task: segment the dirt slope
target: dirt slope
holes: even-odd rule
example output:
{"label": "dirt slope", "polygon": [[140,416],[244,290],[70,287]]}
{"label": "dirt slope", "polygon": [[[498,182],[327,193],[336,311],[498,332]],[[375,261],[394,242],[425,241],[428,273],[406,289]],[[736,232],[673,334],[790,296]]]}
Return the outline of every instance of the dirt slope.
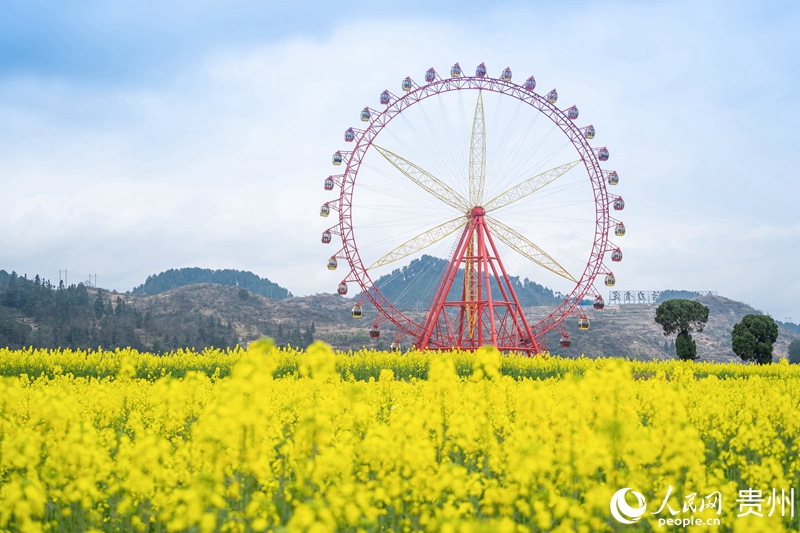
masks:
{"label": "dirt slope", "polygon": [[[239,288],[212,284],[199,284],[180,288],[154,296],[122,295],[125,300],[143,310],[149,310],[153,316],[174,321],[198,314],[220,318],[224,324],[230,322],[244,342],[266,335],[276,336],[278,328],[308,328],[313,322],[317,337],[342,350],[370,346],[385,350],[391,341],[391,328],[384,326],[380,340],[369,339],[368,330],[374,319],[375,311],[365,306],[364,318],[355,321],[349,314],[354,301],[334,294],[323,294],[274,300],[250,293],[247,298],[241,298]],[[674,336],[666,338],[654,320],[656,305],[607,306],[603,311],[588,310],[591,326],[589,331],[578,331],[576,319],[570,320],[569,329],[574,344],[568,350],[558,347],[558,334],[549,335],[547,341],[551,352],[574,358],[584,353],[587,357],[618,356],[640,359],[666,359],[675,357],[671,344],[665,352],[665,342],[674,341]],[[722,362],[739,360],[731,350],[730,331],[745,314],[756,312],[751,306],[719,296],[705,296],[696,299],[710,308],[709,322],[704,332],[693,334],[701,359]],[[776,357],[786,357],[788,344],[799,336],[781,327],[775,351]],[[529,316],[542,316],[544,309],[533,308],[527,311]]]}

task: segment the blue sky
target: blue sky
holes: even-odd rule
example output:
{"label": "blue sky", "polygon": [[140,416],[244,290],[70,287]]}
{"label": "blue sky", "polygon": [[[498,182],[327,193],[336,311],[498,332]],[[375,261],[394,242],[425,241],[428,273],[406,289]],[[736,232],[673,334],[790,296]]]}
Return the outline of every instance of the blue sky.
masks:
{"label": "blue sky", "polygon": [[331,172],[329,157],[363,105],[376,105],[376,94],[409,75],[419,80],[430,65],[444,72],[455,60],[470,68],[484,60],[492,72],[510,66],[516,72],[536,74],[541,89],[557,86],[564,102],[579,104],[582,118],[597,125],[622,180],[618,191],[626,198],[625,260],[616,270],[619,289],[708,289],[749,303],[778,318],[800,321],[800,237],[797,129],[800,62],[799,9],[789,2],[541,2],[360,3],[184,2],[8,2],[0,10],[0,206],[0,268],[57,279],[59,269],[68,268],[72,282],[97,272],[100,285],[124,291],[144,281],[147,275],[175,267],[241,268],[266,276],[300,295],[333,290],[338,282],[323,268],[328,250],[320,249],[318,206],[326,198],[319,183]]}

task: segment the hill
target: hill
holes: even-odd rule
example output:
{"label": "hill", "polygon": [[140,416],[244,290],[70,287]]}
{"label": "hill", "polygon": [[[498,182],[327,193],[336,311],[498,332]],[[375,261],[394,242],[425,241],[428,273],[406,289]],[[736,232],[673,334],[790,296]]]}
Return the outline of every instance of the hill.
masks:
{"label": "hill", "polygon": [[[587,310],[591,324],[590,331],[578,331],[577,320],[570,320],[568,329],[573,342],[571,348],[564,350],[559,348],[557,335],[548,336],[548,345],[552,352],[567,356],[577,356],[584,354],[589,357],[616,356],[647,360],[675,358],[674,336],[666,337],[654,320],[657,304],[608,306],[601,311]],[[709,320],[703,332],[691,334],[696,342],[700,360],[722,362],[741,362],[731,349],[731,329],[744,315],[759,312],[746,304],[718,296],[701,296],[693,298],[709,307]],[[786,357],[789,343],[793,340],[800,338],[799,334],[779,323],[779,337],[774,350],[775,357]]]}
{"label": "hill", "polygon": [[216,270],[197,268],[169,269],[156,275],[148,276],[145,283],[131,290],[135,294],[144,294],[153,295],[162,293],[175,288],[205,283],[212,283],[240,287],[257,294],[271,298],[280,299],[291,297],[291,292],[266,278],[262,278],[251,272],[228,269]]}
{"label": "hill", "polygon": [[304,347],[316,339],[322,339],[339,348],[360,347],[370,342],[368,331],[363,325],[374,320],[374,311],[365,313],[363,321],[354,321],[350,315],[353,302],[338,295],[326,294],[277,300],[246,292],[236,288],[217,284],[199,284],[179,288],[157,295],[123,295],[124,299],[137,308],[150,313],[154,321],[160,322],[165,326],[157,335],[169,335],[167,325],[198,316],[230,324],[242,344],[266,336],[274,338],[278,343]]}
{"label": "hill", "polygon": [[[424,255],[420,258],[412,260],[409,264],[375,280],[375,284],[384,295],[401,311],[417,311],[427,309],[434,297],[435,292],[446,272],[449,261],[429,255]],[[509,280],[522,306],[551,305],[564,300],[550,289],[527,279],[522,280],[517,276],[509,276]],[[493,294],[500,294],[498,283],[494,276],[490,276],[490,285]],[[450,292],[449,299],[456,299],[459,289],[454,285]],[[456,279],[464,279],[464,269],[459,269]]]}
{"label": "hill", "polygon": [[[154,296],[122,295],[123,301],[151,315],[156,323],[162,323],[164,328],[158,335],[169,335],[167,326],[199,316],[229,324],[244,343],[267,334],[282,343],[305,346],[311,337],[322,340],[339,349],[356,349],[364,346],[387,349],[392,340],[392,328],[385,324],[380,338],[376,341],[369,338],[368,330],[376,317],[372,306],[365,306],[363,319],[355,320],[349,315],[354,300],[331,294],[321,294],[277,300],[254,295],[242,299],[237,289],[219,285],[205,284],[185,287]],[[574,344],[567,350],[558,346],[559,334],[548,334],[547,342],[551,352],[567,357],[623,357],[646,360],[675,358],[674,336],[666,338],[654,320],[656,305],[626,305],[622,306],[607,306],[603,311],[587,310],[591,323],[590,331],[579,331],[576,319],[570,320],[567,326]],[[694,298],[710,308],[709,321],[704,332],[692,335],[698,344],[698,354],[702,360],[721,362],[740,361],[731,350],[730,331],[745,314],[758,312],[748,305],[718,296],[703,296]],[[775,347],[775,357],[786,357],[789,343],[800,336],[779,324],[780,337]],[[543,307],[529,307],[525,312],[532,317],[542,317],[547,309]],[[422,319],[424,311],[408,313],[414,319]]]}
{"label": "hill", "polygon": [[[241,287],[210,283],[189,285],[153,295],[128,293],[124,294],[87,287],[82,284],[56,287],[38,277],[31,279],[11,273],[5,283],[0,283],[0,347],[66,347],[77,349],[130,347],[159,353],[178,348],[191,347],[201,350],[207,346],[224,347],[244,344],[265,335],[273,338],[279,343],[305,347],[320,335],[339,348],[359,347],[370,342],[368,331],[349,322],[352,302],[337,295],[320,295],[303,298],[291,297],[279,300],[252,293]],[[372,322],[374,314],[365,312],[365,320]],[[383,347],[386,339],[380,339],[378,346]]]}
{"label": "hill", "polygon": [[[241,287],[211,283],[187,285],[156,294],[121,294],[83,286],[55,287],[37,277],[32,280],[12,274],[3,279],[0,271],[0,300],[0,346],[23,347],[115,348],[128,346],[158,352],[185,347],[203,348],[209,346],[223,347],[246,343],[264,335],[272,337],[279,343],[304,347],[317,338],[343,350],[368,346],[386,350],[392,340],[392,328],[385,324],[379,340],[370,339],[368,331],[375,318],[375,309],[365,306],[362,320],[351,319],[350,313],[354,300],[331,294],[275,299],[256,294]],[[558,333],[549,334],[546,342],[552,353],[574,358],[583,354],[588,357],[619,356],[645,360],[674,358],[674,337],[665,338],[654,320],[657,305],[608,306],[602,312],[587,308],[591,324],[590,331],[578,331],[576,318],[567,323],[573,343],[569,349],[560,349]],[[718,296],[694,297],[711,309],[705,332],[694,334],[700,359],[721,362],[740,361],[731,350],[730,331],[745,314],[759,312],[748,305]],[[791,341],[800,337],[794,324],[779,324],[779,338],[775,348],[775,357],[785,357]],[[543,306],[526,306],[526,314],[532,322],[543,318],[550,308]],[[418,322],[424,317],[424,310],[406,312]]]}
{"label": "hill", "polygon": [[99,289],[88,288],[82,284],[56,287],[37,276],[32,280],[12,273],[6,283],[0,284],[0,345],[15,348],[30,346],[36,347],[103,348],[110,349],[129,346],[137,349],[162,351],[168,347],[194,346],[200,349],[207,346],[231,346],[239,340],[229,320],[224,323],[219,317],[183,313],[170,319],[158,317],[129,297]]}

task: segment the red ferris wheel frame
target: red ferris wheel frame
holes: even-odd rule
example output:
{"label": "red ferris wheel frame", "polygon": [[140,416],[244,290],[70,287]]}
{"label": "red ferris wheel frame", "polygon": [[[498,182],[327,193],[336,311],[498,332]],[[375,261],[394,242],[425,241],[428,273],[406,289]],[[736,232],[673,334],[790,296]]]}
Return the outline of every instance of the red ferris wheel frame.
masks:
{"label": "red ferris wheel frame", "polygon": [[[423,100],[444,93],[461,90],[487,91],[512,97],[529,105],[547,117],[567,136],[583,162],[593,189],[595,212],[595,234],[589,259],[574,288],[561,304],[542,320],[529,326],[509,283],[506,288],[512,293],[505,298],[511,320],[505,327],[505,334],[495,335],[493,321],[491,343],[500,350],[534,353],[546,350],[545,333],[555,328],[562,330],[562,346],[569,346],[569,338],[562,323],[567,317],[576,315],[581,318],[581,329],[586,318],[580,306],[587,294],[596,295],[595,308],[603,308],[602,298],[592,286],[600,273],[606,273],[606,284],[615,277],[604,265],[605,254],[611,253],[613,262],[621,260],[621,251],[609,241],[613,221],[609,209],[615,198],[610,198],[606,189],[606,176],[613,175],[612,185],[617,183],[616,172],[603,171],[600,166],[597,149],[590,147],[583,128],[576,127],[571,111],[578,115],[575,107],[562,111],[545,97],[536,94],[527,82],[524,87],[511,82],[510,69],[505,70],[501,79],[487,77],[480,66],[475,76],[441,78],[432,69],[427,72],[425,85],[417,85],[409,76],[402,81],[405,95],[398,97],[387,91],[381,94],[381,100],[386,106],[382,112],[366,107],[362,112],[362,119],[369,122],[364,130],[349,128],[345,133],[345,140],[355,144],[351,152],[337,152],[346,164],[344,173],[326,179],[326,190],[339,186],[339,199],[325,204],[323,208],[338,211],[338,224],[323,233],[323,242],[330,242],[332,233],[342,238],[342,249],[332,256],[345,258],[350,269],[340,286],[340,294],[347,293],[347,283],[357,283],[362,291],[362,298],[368,299],[378,310],[378,319],[370,332],[379,335],[378,324],[388,320],[397,327],[397,337],[411,336],[420,349],[474,349],[490,339],[482,339],[478,342],[464,342],[463,335],[456,334],[452,328],[434,325],[445,304],[439,298],[447,281],[441,286],[425,324],[416,322],[397,309],[380,291],[372,280],[362,260],[356,243],[352,221],[352,197],[361,163],[380,132],[402,111]],[[495,249],[494,257],[501,267],[492,269],[503,290],[502,278],[509,279]],[[477,217],[473,213],[467,226],[475,226],[475,219],[479,218],[478,226],[484,226],[482,208]],[[459,269],[454,255],[449,270]],[[481,238],[489,242],[491,237],[486,230]]]}

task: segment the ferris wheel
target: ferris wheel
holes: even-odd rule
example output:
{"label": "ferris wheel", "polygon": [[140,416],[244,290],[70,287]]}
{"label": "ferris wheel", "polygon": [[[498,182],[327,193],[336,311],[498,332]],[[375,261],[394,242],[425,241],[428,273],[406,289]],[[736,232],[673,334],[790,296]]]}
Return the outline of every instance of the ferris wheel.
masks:
{"label": "ferris wheel", "polygon": [[348,127],[343,138],[353,148],[334,152],[332,162],[344,172],[325,178],[324,188],[339,195],[321,206],[320,216],[338,215],[338,222],[322,232],[322,244],[342,243],[328,260],[328,270],[345,270],[336,292],[345,296],[352,288],[360,291],[351,313],[354,319],[363,318],[368,304],[377,310],[368,334],[374,339],[393,324],[393,349],[402,343],[422,349],[475,349],[490,344],[503,351],[537,353],[546,350],[545,333],[558,331],[561,348],[571,347],[567,320],[574,319],[581,330],[590,328],[586,307],[601,310],[606,304],[594,285],[598,278],[608,287],[616,283],[610,264],[622,260],[622,251],[610,239],[625,235],[625,225],[610,214],[625,207],[623,198],[608,193],[606,185],[618,185],[618,172],[600,168],[609,158],[609,150],[588,144],[597,135],[593,125],[577,126],[578,107],[557,108],[558,92],[554,89],[542,96],[535,92],[536,81],[532,75],[521,85],[513,83],[509,67],[493,79],[482,62],[471,77],[456,63],[445,78],[430,67],[420,86],[410,76],[402,80],[398,96],[387,90],[379,94],[380,110],[367,106],[359,113],[363,128]]}

